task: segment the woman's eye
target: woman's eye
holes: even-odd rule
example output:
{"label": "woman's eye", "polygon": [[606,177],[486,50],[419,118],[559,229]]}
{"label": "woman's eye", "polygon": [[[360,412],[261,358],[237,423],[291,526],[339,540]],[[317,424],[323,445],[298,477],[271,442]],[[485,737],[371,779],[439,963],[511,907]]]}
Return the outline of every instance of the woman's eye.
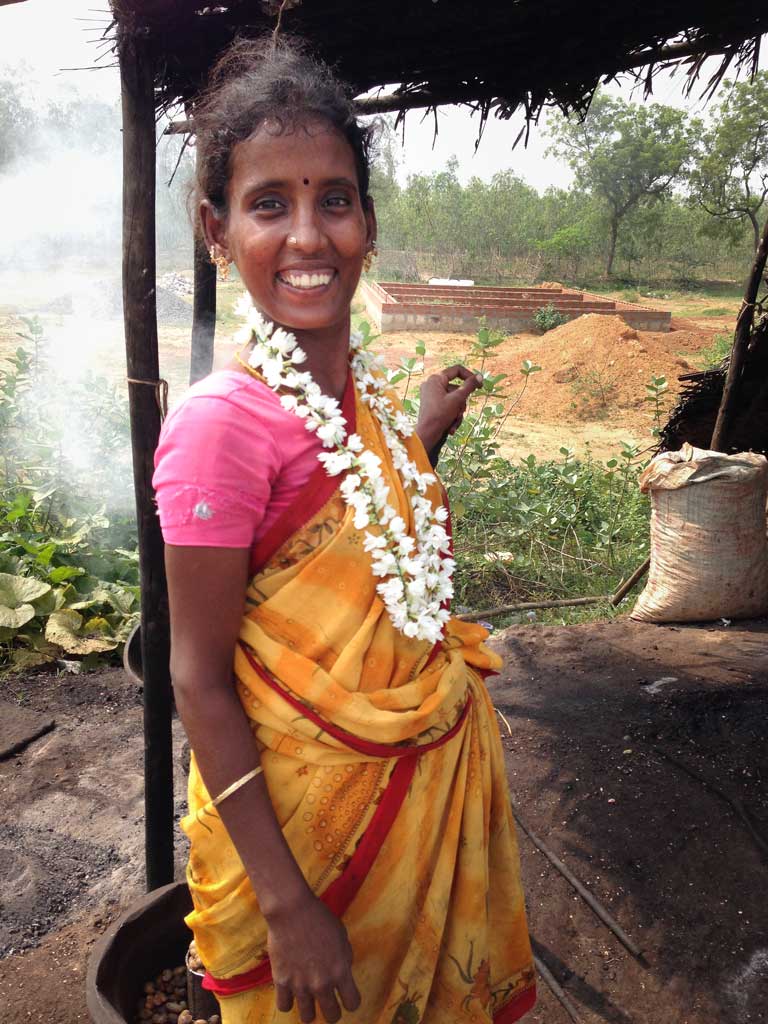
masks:
{"label": "woman's eye", "polygon": [[348,197],[344,195],[330,195],[324,201],[324,205],[332,207],[349,207],[351,203]]}
{"label": "woman's eye", "polygon": [[273,198],[263,198],[256,201],[253,208],[260,211],[270,212],[282,209],[283,205],[280,200]]}

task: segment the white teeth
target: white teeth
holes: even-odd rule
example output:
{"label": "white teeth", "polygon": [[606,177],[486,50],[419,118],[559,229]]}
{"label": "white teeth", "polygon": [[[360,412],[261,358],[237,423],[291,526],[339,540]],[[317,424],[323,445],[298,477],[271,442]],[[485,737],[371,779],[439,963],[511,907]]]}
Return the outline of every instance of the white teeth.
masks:
{"label": "white teeth", "polygon": [[283,272],[279,276],[293,287],[307,289],[329,284],[333,276],[333,272],[298,273],[294,272]]}

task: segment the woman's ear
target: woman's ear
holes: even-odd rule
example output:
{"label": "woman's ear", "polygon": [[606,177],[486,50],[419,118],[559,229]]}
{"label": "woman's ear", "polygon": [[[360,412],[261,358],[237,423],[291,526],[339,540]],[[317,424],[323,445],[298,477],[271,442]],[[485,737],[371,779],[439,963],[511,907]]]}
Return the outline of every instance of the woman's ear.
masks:
{"label": "woman's ear", "polygon": [[205,243],[207,250],[215,247],[218,253],[230,259],[227,243],[226,221],[224,217],[219,215],[209,200],[201,200],[199,208],[199,219]]}
{"label": "woman's ear", "polygon": [[364,213],[366,224],[366,248],[370,247],[371,243],[376,241],[378,229],[373,197],[368,196],[366,202]]}

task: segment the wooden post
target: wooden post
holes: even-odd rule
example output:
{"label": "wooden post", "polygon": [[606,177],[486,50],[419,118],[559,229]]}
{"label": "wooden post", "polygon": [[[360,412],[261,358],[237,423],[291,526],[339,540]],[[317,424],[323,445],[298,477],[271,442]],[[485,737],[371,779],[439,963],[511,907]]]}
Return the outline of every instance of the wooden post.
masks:
{"label": "wooden post", "polygon": [[213,364],[216,311],[216,268],[211,262],[204,242],[196,231],[194,243],[194,273],[193,318],[190,363],[190,384],[193,384],[211,372]]}
{"label": "wooden post", "polygon": [[173,881],[173,779],[171,723],[172,705],[169,664],[169,625],[163,543],[154,503],[152,486],[153,458],[160,430],[159,369],[156,307],[155,218],[155,115],[152,65],[142,38],[121,28],[119,40],[123,126],[123,296],[130,417],[141,578],[141,651],[144,683],[145,789],[145,855],[147,888],[151,890]]}
{"label": "wooden post", "polygon": [[767,219],[745,289],[744,299],[737,321],[729,364],[711,444],[713,450],[723,452],[727,451],[728,430],[731,424],[738,397],[740,381],[753,325],[755,303],[768,256],[768,221]]}

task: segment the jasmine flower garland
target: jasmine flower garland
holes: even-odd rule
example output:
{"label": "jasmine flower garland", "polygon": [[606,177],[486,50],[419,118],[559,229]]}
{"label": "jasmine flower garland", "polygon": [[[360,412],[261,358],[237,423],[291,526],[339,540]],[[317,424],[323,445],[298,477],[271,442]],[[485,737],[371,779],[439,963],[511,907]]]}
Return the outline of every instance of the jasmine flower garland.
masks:
{"label": "jasmine flower garland", "polygon": [[379,456],[364,448],[360,435],[347,433],[347,424],[337,400],[324,394],[309,373],[295,369],[307,360],[294,335],[265,321],[246,294],[236,306],[236,312],[245,317],[245,324],[235,335],[236,342],[244,346],[255,337],[255,346],[247,362],[263,376],[270,389],[290,391],[279,398],[283,407],[305,420],[306,429],[317,434],[325,448],[317,457],[330,476],[347,473],[339,488],[345,502],[354,512],[354,527],[364,531],[364,550],[370,554],[373,575],[382,579],[376,588],[395,627],[406,636],[434,643],[441,639],[450,613],[441,605],[453,595],[452,577],[455,563],[450,557],[450,541],[444,526],[449,514],[443,506],[435,510],[424,494],[436,478],[432,473],[420,473],[402,441],[415,431],[410,418],[395,409],[386,394],[385,365],[375,356],[361,348],[359,337],[353,334],[350,340],[352,372],[361,400],[370,407],[379,422],[394,465],[402,481],[413,511],[415,538],[408,534],[405,521],[388,502],[389,489],[384,480]]}

